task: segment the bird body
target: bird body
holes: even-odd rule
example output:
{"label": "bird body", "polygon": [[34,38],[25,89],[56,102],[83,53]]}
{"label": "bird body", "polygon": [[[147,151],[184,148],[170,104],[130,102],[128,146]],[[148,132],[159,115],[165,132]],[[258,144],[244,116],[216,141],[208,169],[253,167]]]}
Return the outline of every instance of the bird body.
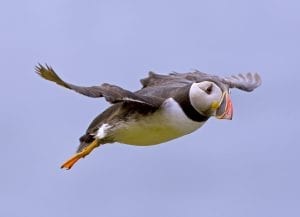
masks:
{"label": "bird body", "polygon": [[84,134],[80,139],[80,144],[76,154],[63,164],[62,168],[70,169],[79,159],[84,157],[90,153],[93,149],[103,144],[117,142],[132,145],[145,146],[159,144],[191,133],[198,129],[212,116],[222,119],[231,119],[233,114],[233,109],[231,100],[229,96],[229,88],[237,88],[246,91],[252,91],[261,84],[260,76],[256,73],[238,74],[240,75],[223,78],[197,71],[185,73],[172,73],[168,75],[162,75],[150,72],[148,77],[141,80],[143,86],[140,90],[133,92],[124,89],[115,85],[105,83],[99,86],[83,87],[71,84],[64,81],[57,75],[51,67],[47,66],[37,65],[36,72],[42,77],[81,94],[91,97],[103,97],[109,102],[113,104],[93,120]]}
{"label": "bird body", "polygon": [[116,124],[112,125],[108,123],[105,123],[100,126],[95,136],[101,140],[103,138],[112,138],[112,141],[126,144],[143,146],[159,144],[182,136],[190,133],[202,126],[205,122],[200,122],[194,121],[188,118],[183,111],[178,103],[173,99],[173,98],[169,98],[163,102],[159,109],[149,115],[145,115],[137,113],[133,113],[131,116],[126,116],[126,120],[118,119]]}

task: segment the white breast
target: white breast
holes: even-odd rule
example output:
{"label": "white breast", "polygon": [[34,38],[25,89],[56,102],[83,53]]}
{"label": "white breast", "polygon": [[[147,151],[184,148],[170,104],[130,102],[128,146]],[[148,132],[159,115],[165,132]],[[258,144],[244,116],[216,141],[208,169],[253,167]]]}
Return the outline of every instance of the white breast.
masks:
{"label": "white breast", "polygon": [[[151,115],[135,120],[121,123],[113,129],[109,129],[112,131],[114,139],[118,142],[127,144],[144,146],[147,145],[153,145],[165,142],[182,136],[191,133],[200,127],[205,123],[203,122],[197,122],[193,121],[187,117],[177,102],[173,99],[169,97],[163,104],[159,110]],[[104,136],[101,127],[98,132],[101,132],[102,136]],[[106,129],[109,128],[108,125],[103,125]]]}

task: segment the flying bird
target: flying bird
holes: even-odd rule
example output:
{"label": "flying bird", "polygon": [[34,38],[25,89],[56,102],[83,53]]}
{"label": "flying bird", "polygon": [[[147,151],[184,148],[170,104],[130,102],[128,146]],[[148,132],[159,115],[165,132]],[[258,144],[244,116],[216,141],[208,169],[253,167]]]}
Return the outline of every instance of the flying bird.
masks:
{"label": "flying bird", "polygon": [[261,79],[258,73],[252,73],[240,74],[227,77],[221,77],[197,71],[182,73],[175,72],[165,75],[149,72],[148,77],[140,80],[142,85],[141,89],[133,92],[112,84],[104,83],[100,85],[88,87],[79,86],[63,81],[50,66],[38,64],[34,70],[43,78],[56,83],[61,86],[75,91],[86,96],[95,98],[102,97],[112,105],[99,115],[91,122],[84,135],[80,137],[80,144],[75,155],[62,164],[61,168],[70,169],[80,159],[90,154],[93,149],[104,144],[117,142],[130,145],[145,146],[159,144],[191,133],[199,128],[211,117],[215,117],[219,119],[232,119],[233,111],[233,106],[229,93],[229,89],[234,88],[249,92],[261,85]]}

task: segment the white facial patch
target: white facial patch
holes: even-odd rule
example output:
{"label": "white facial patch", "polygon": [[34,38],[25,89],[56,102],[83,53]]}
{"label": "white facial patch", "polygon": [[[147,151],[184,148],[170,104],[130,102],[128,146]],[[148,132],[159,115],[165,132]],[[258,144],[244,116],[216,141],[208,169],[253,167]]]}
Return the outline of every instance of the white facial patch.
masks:
{"label": "white facial patch", "polygon": [[[213,103],[220,102],[222,98],[222,92],[220,88],[214,83],[209,81],[202,81],[204,82],[196,83],[192,84],[191,88],[189,93],[190,101],[193,107],[201,114],[211,109]],[[211,86],[211,90],[208,92],[204,91],[206,90],[208,86]]]}

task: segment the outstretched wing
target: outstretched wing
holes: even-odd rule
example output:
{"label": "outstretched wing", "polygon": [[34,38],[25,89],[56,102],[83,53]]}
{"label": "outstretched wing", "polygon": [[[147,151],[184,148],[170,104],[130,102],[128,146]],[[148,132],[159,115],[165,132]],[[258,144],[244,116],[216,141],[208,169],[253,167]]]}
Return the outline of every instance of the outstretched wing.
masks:
{"label": "outstretched wing", "polygon": [[140,103],[148,105],[152,107],[159,107],[163,101],[163,99],[157,98],[153,99],[153,98],[141,95],[124,89],[115,85],[104,83],[99,86],[95,86],[87,87],[79,86],[63,81],[55,72],[49,65],[44,66],[40,64],[34,69],[41,77],[45,79],[56,83],[61,86],[75,91],[86,96],[95,98],[100,97],[104,97],[107,101],[111,103],[125,102],[131,102]]}
{"label": "outstretched wing", "polygon": [[262,81],[261,82],[261,78],[258,73],[249,73],[245,74],[240,74],[227,77],[223,79],[223,82],[229,85],[229,88],[237,88],[248,92],[252,91],[256,88],[261,85]]}
{"label": "outstretched wing", "polygon": [[220,82],[224,84],[230,88],[237,88],[248,92],[252,91],[256,88],[261,85],[261,79],[258,73],[249,73],[234,75],[227,77],[223,78],[218,76],[212,75],[197,71],[193,72],[180,74],[178,73],[174,73],[171,75],[175,75],[178,77],[183,77],[188,80],[195,82],[199,82],[205,80],[209,80],[214,81],[218,83],[220,83]]}
{"label": "outstretched wing", "polygon": [[162,75],[150,72],[148,77],[141,80],[143,88],[147,88],[170,85],[170,86],[177,87],[183,86],[191,83],[205,81],[207,80],[216,82],[221,86],[228,88],[237,88],[248,92],[253,90],[261,85],[261,79],[258,73],[250,73],[234,75],[225,78],[209,74],[195,70],[194,72],[180,73],[173,72],[168,75]]}
{"label": "outstretched wing", "polygon": [[151,71],[150,70],[148,77],[145,78],[140,80],[140,81],[143,86],[143,88],[153,87],[162,86],[184,86],[188,84],[193,83],[191,81],[186,78],[186,75],[191,73],[171,73],[168,75],[163,75],[155,73]]}

